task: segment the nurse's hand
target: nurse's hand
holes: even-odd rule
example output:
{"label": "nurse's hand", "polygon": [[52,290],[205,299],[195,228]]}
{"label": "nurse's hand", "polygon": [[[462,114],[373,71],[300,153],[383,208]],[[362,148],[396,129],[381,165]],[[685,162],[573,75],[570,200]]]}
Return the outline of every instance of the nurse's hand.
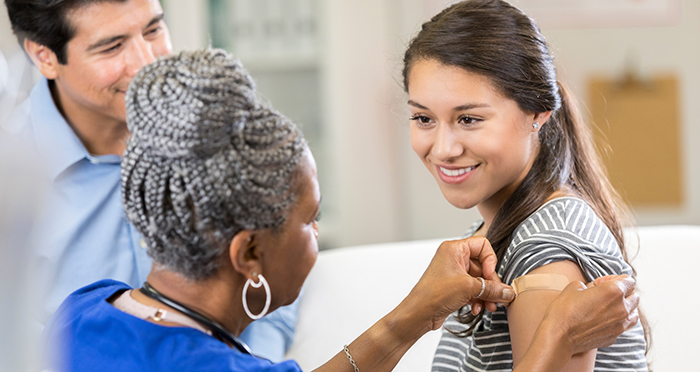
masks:
{"label": "nurse's hand", "polygon": [[432,261],[419,281],[408,296],[397,309],[404,307],[411,310],[417,321],[421,319],[426,322],[426,332],[440,328],[448,316],[477,297],[482,290],[482,281],[476,277],[485,277],[483,293],[477,298],[492,303],[509,303],[514,299],[515,294],[512,288],[500,282],[495,274],[495,269],[497,261],[496,256],[488,240],[482,237],[474,237],[465,239],[443,242],[437,251]]}
{"label": "nurse's hand", "polygon": [[623,275],[602,277],[587,285],[580,282],[571,282],[549,306],[522,361],[517,365],[513,372],[559,371],[568,363],[572,355],[593,349],[608,346],[614,343],[618,336],[635,325],[639,318],[637,310],[639,296],[634,292],[635,282],[632,278]]}
{"label": "nurse's hand", "polygon": [[[423,335],[429,331],[441,327],[446,317],[466,304],[477,296],[486,301],[506,303],[512,301],[515,295],[511,287],[494,280],[483,280],[484,288],[482,294],[482,281],[474,277],[481,276],[488,278],[495,276],[496,256],[487,240],[482,236],[454,241],[447,241],[441,244],[427,269],[409,294],[397,307],[360,336],[348,346],[348,351],[360,370],[378,372],[391,371],[409,348]],[[346,353],[341,351],[328,362],[315,371],[319,372],[354,371]]]}
{"label": "nurse's hand", "polygon": [[604,347],[612,345],[620,334],[636,325],[639,318],[637,307],[639,303],[639,297],[635,290],[635,280],[626,275],[601,277],[586,286],[579,282],[570,283],[565,289],[551,304],[546,313],[545,318],[557,319],[559,326],[567,329],[567,340],[574,354],[595,348]]}

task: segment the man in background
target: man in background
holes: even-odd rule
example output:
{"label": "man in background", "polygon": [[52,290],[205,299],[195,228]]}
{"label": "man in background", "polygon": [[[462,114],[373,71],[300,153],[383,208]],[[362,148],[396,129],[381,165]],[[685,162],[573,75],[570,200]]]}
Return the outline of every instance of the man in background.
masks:
{"label": "man in background", "polygon": [[[125,149],[128,136],[125,115],[125,94],[130,82],[140,68],[173,51],[161,4],[156,0],[5,0],[13,29],[25,51],[43,76],[32,90],[30,97],[13,112],[12,120],[4,126],[14,137],[32,147],[44,166],[51,185],[45,212],[39,220],[35,235],[37,248],[32,258],[32,270],[42,296],[38,320],[43,324],[71,292],[95,281],[107,278],[123,281],[133,287],[140,287],[151,268],[151,261],[146,252],[147,246],[133,226],[126,220],[121,202],[120,171],[121,155]],[[248,327],[241,338],[259,355],[279,362],[291,342],[296,320],[296,305],[279,310]]]}

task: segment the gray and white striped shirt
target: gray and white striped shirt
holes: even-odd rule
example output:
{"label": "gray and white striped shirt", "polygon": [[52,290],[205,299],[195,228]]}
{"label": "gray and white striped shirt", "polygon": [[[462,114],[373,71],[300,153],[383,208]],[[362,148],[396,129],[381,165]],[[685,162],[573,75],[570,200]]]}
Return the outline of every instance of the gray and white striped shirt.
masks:
{"label": "gray and white striped shirt", "polygon": [[[514,279],[526,274],[538,267],[563,260],[570,260],[579,264],[589,282],[603,275],[631,274],[631,268],[624,260],[614,237],[604,223],[586,203],[580,199],[571,197],[561,197],[548,202],[522,222],[514,232],[512,240],[498,267],[498,273],[504,283],[511,285]],[[477,371],[512,371],[513,367],[510,337],[505,307],[500,307],[493,313],[486,312],[471,336],[464,338],[456,336],[446,330],[458,331],[466,330],[467,326],[459,323],[453,315],[448,318],[443,328],[443,334],[434,358],[432,372]],[[612,346],[598,349],[594,371],[647,371],[645,352],[646,344],[641,323],[622,334]],[[483,222],[479,221],[468,230],[464,237],[472,236]]]}

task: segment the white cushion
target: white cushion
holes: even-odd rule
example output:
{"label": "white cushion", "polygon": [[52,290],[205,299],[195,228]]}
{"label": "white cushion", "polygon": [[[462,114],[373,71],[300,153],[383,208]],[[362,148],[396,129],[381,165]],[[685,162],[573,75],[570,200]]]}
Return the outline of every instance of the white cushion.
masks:
{"label": "white cushion", "polygon": [[638,228],[638,234],[641,248],[635,258],[637,238],[632,234],[627,234],[627,240],[632,246],[629,257],[637,272],[637,286],[641,299],[641,306],[649,321],[652,333],[652,348],[648,356],[654,371],[698,371],[697,355],[700,345],[697,338],[700,334],[700,325],[695,318],[695,314],[700,308],[698,288],[694,281],[700,261],[700,226],[654,226]]}
{"label": "white cushion", "polygon": [[[321,252],[316,263],[307,280],[299,311],[299,319],[294,342],[286,357],[296,360],[304,371],[310,371],[326,362],[381,318],[397,306],[410,291],[425,270],[442,240],[428,240],[335,249]],[[440,331],[433,331],[425,336],[410,349],[394,371],[429,371],[433,355],[440,337]]]}

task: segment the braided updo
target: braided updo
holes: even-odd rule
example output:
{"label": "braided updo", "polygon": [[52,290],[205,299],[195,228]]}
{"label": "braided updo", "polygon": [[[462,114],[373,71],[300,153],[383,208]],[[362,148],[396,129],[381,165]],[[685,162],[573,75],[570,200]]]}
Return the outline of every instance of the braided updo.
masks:
{"label": "braided updo", "polygon": [[296,193],[297,162],[307,146],[302,134],[296,125],[257,98],[254,82],[238,60],[222,50],[208,49],[165,57],[143,68],[132,81],[126,95],[127,125],[132,135],[122,161],[122,199],[128,218],[143,235],[148,245],[148,253],[155,262],[192,280],[204,279],[214,274],[218,268],[221,254],[225,251],[236,233],[244,229],[276,229],[282,226]]}

